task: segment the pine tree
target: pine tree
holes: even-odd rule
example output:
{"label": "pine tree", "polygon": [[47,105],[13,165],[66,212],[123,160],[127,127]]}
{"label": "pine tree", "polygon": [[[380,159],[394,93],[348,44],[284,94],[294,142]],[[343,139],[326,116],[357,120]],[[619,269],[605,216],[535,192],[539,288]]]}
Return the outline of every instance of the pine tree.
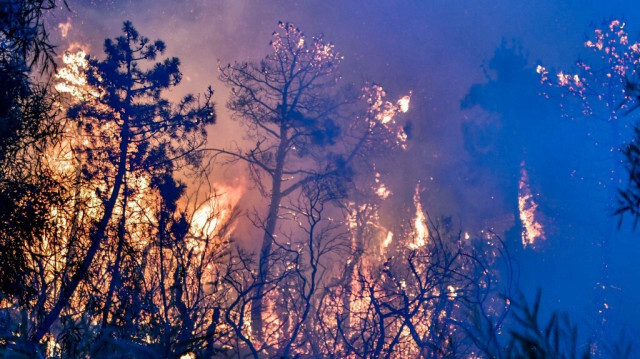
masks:
{"label": "pine tree", "polygon": [[124,22],[123,34],[114,40],[106,39],[104,48],[107,57],[103,60],[90,59],[85,76],[92,89],[80,103],[70,108],[69,115],[78,121],[80,132],[92,135],[90,140],[80,145],[78,149],[83,161],[82,173],[88,180],[97,179],[103,182],[108,191],[96,191],[102,202],[101,214],[90,234],[90,243],[77,268],[62,290],[54,305],[32,336],[33,342],[39,342],[60,315],[61,311],[70,304],[70,299],[82,281],[86,279],[90,268],[106,237],[109,224],[114,220],[114,210],[121,200],[125,212],[128,193],[126,189],[129,175],[154,177],[173,172],[178,160],[184,159],[197,162],[199,158],[196,149],[204,143],[206,136],[204,126],[215,121],[215,112],[211,101],[212,89],[205,94],[203,101],[191,94],[175,105],[163,97],[163,92],[179,84],[182,78],[177,57],[153,63],[157,56],[165,52],[165,44],[161,41],[152,41],[140,35],[130,22]]}

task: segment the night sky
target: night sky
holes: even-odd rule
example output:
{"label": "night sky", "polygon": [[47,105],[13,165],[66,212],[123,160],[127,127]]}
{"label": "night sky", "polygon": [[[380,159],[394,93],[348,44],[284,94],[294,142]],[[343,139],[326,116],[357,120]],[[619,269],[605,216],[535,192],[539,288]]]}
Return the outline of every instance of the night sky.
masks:
{"label": "night sky", "polygon": [[[420,181],[423,204],[432,216],[448,215],[470,231],[492,228],[506,239],[519,266],[520,288],[531,297],[540,286],[546,309],[568,311],[579,323],[598,329],[603,284],[608,307],[604,329],[614,337],[620,329],[638,337],[640,258],[640,235],[625,222],[619,231],[612,213],[616,204],[609,201],[616,182],[625,176],[625,172],[609,173],[616,157],[606,149],[622,145],[607,135],[611,124],[580,117],[562,118],[557,109],[561,99],[539,97],[539,82],[535,69],[539,63],[552,70],[571,69],[575,61],[588,53],[583,45],[596,27],[616,18],[626,22],[631,42],[640,40],[640,6],[630,1],[429,1],[269,1],[149,0],[93,1],[67,0],[72,12],[61,10],[48,19],[54,30],[58,24],[71,23],[65,38],[59,31],[51,35],[60,53],[74,43],[87,47],[90,53],[100,57],[104,38],[118,36],[123,21],[130,20],[143,36],[166,41],[168,55],[181,58],[184,81],[171,96],[203,91],[212,84],[218,109],[218,123],[210,128],[209,143],[221,147],[243,140],[224,105],[229,92],[217,79],[217,64],[261,59],[269,50],[270,36],[280,20],[294,23],[307,34],[323,33],[344,57],[341,73],[347,82],[373,81],[383,86],[393,99],[412,91],[411,108],[407,118],[411,126],[408,148],[383,175],[393,193],[392,207],[410,202],[416,183]],[[524,160],[548,239],[535,248],[522,248],[518,231],[513,230],[520,162]],[[503,132],[491,138],[489,154],[477,156],[469,148],[469,125],[497,122]],[[214,174],[218,182],[242,176],[242,169],[222,169]],[[620,132],[625,142],[638,114],[621,119]],[[483,99],[469,93],[473,86],[485,90]],[[502,46],[503,54],[521,54],[490,61]],[[606,248],[602,249],[603,238],[609,238]],[[603,272],[603,260],[609,268]]]}

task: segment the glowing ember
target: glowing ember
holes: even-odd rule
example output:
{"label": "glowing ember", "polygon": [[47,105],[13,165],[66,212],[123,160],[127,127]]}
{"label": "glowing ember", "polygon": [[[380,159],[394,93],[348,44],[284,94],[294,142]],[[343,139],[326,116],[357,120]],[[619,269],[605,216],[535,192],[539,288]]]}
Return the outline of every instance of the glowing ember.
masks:
{"label": "glowing ember", "polygon": [[566,74],[565,75],[562,71],[557,74],[558,80],[558,84],[561,86],[565,86],[569,84],[571,80],[571,76]]}
{"label": "glowing ember", "polygon": [[409,95],[402,97],[397,103],[399,108],[401,112],[405,113],[409,110],[410,100],[410,95]]}
{"label": "glowing ember", "polygon": [[388,198],[388,197],[392,192],[388,189],[386,187],[382,182],[379,187],[376,189],[376,193],[378,196],[380,198],[384,200],[384,199]]}
{"label": "glowing ember", "polygon": [[536,68],[536,71],[540,76],[541,83],[544,83],[548,81],[548,71],[544,66],[540,65],[539,64]]}
{"label": "glowing ember", "polygon": [[393,239],[393,232],[389,231],[388,231],[387,235],[383,243],[383,248],[387,248],[391,243]]}
{"label": "glowing ember", "polygon": [[[348,208],[350,209],[347,215],[346,221],[349,228],[349,229],[353,230],[357,228],[358,226],[358,218],[357,220],[358,212],[359,210],[357,205],[353,202],[349,202],[348,204]],[[361,211],[362,210],[366,207],[366,205],[362,205],[359,207]]]}
{"label": "glowing ember", "polygon": [[519,184],[519,189],[518,202],[520,217],[523,226],[522,235],[522,241],[524,248],[535,243],[539,239],[545,240],[546,238],[542,224],[536,219],[536,210],[538,205],[535,201],[530,189],[528,174],[524,166],[525,165],[524,160],[521,164],[521,178]]}
{"label": "glowing ember", "polygon": [[67,21],[63,23],[59,23],[58,26],[59,31],[60,29],[60,33],[62,37],[62,38],[66,38],[69,32],[72,27],[72,23],[70,18],[67,18]]}
{"label": "glowing ember", "polygon": [[449,292],[448,294],[449,298],[453,299],[454,298],[457,296],[456,290],[457,290],[454,286],[450,285],[447,288],[447,289]]}

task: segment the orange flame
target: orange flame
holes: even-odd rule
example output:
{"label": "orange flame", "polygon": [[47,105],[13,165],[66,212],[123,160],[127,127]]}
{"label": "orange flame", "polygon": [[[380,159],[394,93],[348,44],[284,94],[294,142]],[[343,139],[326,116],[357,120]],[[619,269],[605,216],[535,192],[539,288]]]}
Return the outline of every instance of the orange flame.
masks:
{"label": "orange flame", "polygon": [[408,112],[410,103],[410,98],[411,92],[410,95],[407,95],[398,100],[397,104],[400,111],[404,113]]}
{"label": "orange flame", "polygon": [[423,211],[422,206],[420,200],[419,187],[419,183],[416,187],[415,193],[413,199],[416,211],[414,222],[414,228],[415,232],[414,243],[410,243],[409,246],[412,249],[416,249],[425,245],[427,239],[429,235],[429,231],[426,225],[426,217]]}
{"label": "orange flame", "polygon": [[393,237],[394,235],[392,231],[388,231],[388,232],[383,242],[383,246],[382,247],[384,253],[384,249],[388,248],[392,241],[393,241]]}
{"label": "orange flame", "polygon": [[536,219],[536,212],[538,205],[535,201],[529,185],[529,178],[523,161],[521,164],[521,178],[519,184],[519,191],[518,202],[520,218],[523,226],[522,235],[522,242],[524,247],[535,244],[535,242],[539,239],[545,240],[546,238],[542,224]]}
{"label": "orange flame", "polygon": [[244,186],[239,186],[235,187],[219,184],[214,184],[214,190],[208,199],[197,208],[192,216],[190,226],[190,233],[193,238],[208,238],[217,233],[224,224],[229,220],[233,210],[245,192]]}

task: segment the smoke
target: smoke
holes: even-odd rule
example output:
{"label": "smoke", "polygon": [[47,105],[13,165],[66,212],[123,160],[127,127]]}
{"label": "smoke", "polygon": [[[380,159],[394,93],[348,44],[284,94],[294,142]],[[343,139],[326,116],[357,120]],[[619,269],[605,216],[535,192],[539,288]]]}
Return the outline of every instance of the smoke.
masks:
{"label": "smoke", "polygon": [[[600,125],[578,124],[554,118],[554,103],[538,96],[536,65],[542,59],[547,66],[570,66],[579,55],[589,23],[601,20],[602,14],[625,14],[628,23],[640,27],[640,14],[623,2],[568,1],[562,2],[547,0],[518,4],[505,0],[493,2],[403,3],[376,0],[367,2],[324,1],[315,3],[292,1],[183,1],[157,0],[90,2],[69,0],[73,14],[60,11],[54,26],[71,16],[58,41],[62,50],[74,41],[100,50],[103,39],[118,34],[123,20],[130,19],[143,34],[166,41],[168,55],[180,57],[185,80],[175,94],[175,99],[187,92],[201,92],[210,84],[214,86],[219,121],[209,132],[209,143],[218,147],[243,146],[244,136],[224,106],[230,92],[218,82],[216,64],[260,59],[267,53],[271,34],[279,20],[295,22],[307,34],[323,32],[345,58],[342,69],[345,82],[375,81],[383,86],[391,98],[398,98],[412,90],[411,109],[407,114],[408,147],[404,153],[381,164],[382,181],[392,194],[382,215],[389,221],[399,217],[411,218],[415,183],[421,182],[421,202],[431,217],[450,216],[466,231],[473,232],[485,228],[520,239],[517,195],[521,161],[526,160],[532,193],[538,193],[538,210],[546,215],[545,232],[548,238],[544,250],[515,253],[522,264],[522,285],[534,291],[539,283],[550,294],[550,306],[592,313],[600,260],[597,239],[616,230],[604,216],[601,193],[596,191],[598,177],[587,177],[597,169],[588,162],[594,146],[585,136],[591,126],[597,131]],[[621,290],[611,306],[621,326],[629,324],[620,313],[630,312],[627,318],[640,317],[633,304],[639,293],[630,289],[633,275],[639,275],[635,259],[640,252],[639,246],[629,231],[619,234],[617,244],[611,249],[613,285]],[[212,180],[222,182],[242,175],[242,169],[216,167]],[[255,193],[239,202],[248,210],[261,201]],[[501,45],[503,38],[517,38],[521,49]]]}

